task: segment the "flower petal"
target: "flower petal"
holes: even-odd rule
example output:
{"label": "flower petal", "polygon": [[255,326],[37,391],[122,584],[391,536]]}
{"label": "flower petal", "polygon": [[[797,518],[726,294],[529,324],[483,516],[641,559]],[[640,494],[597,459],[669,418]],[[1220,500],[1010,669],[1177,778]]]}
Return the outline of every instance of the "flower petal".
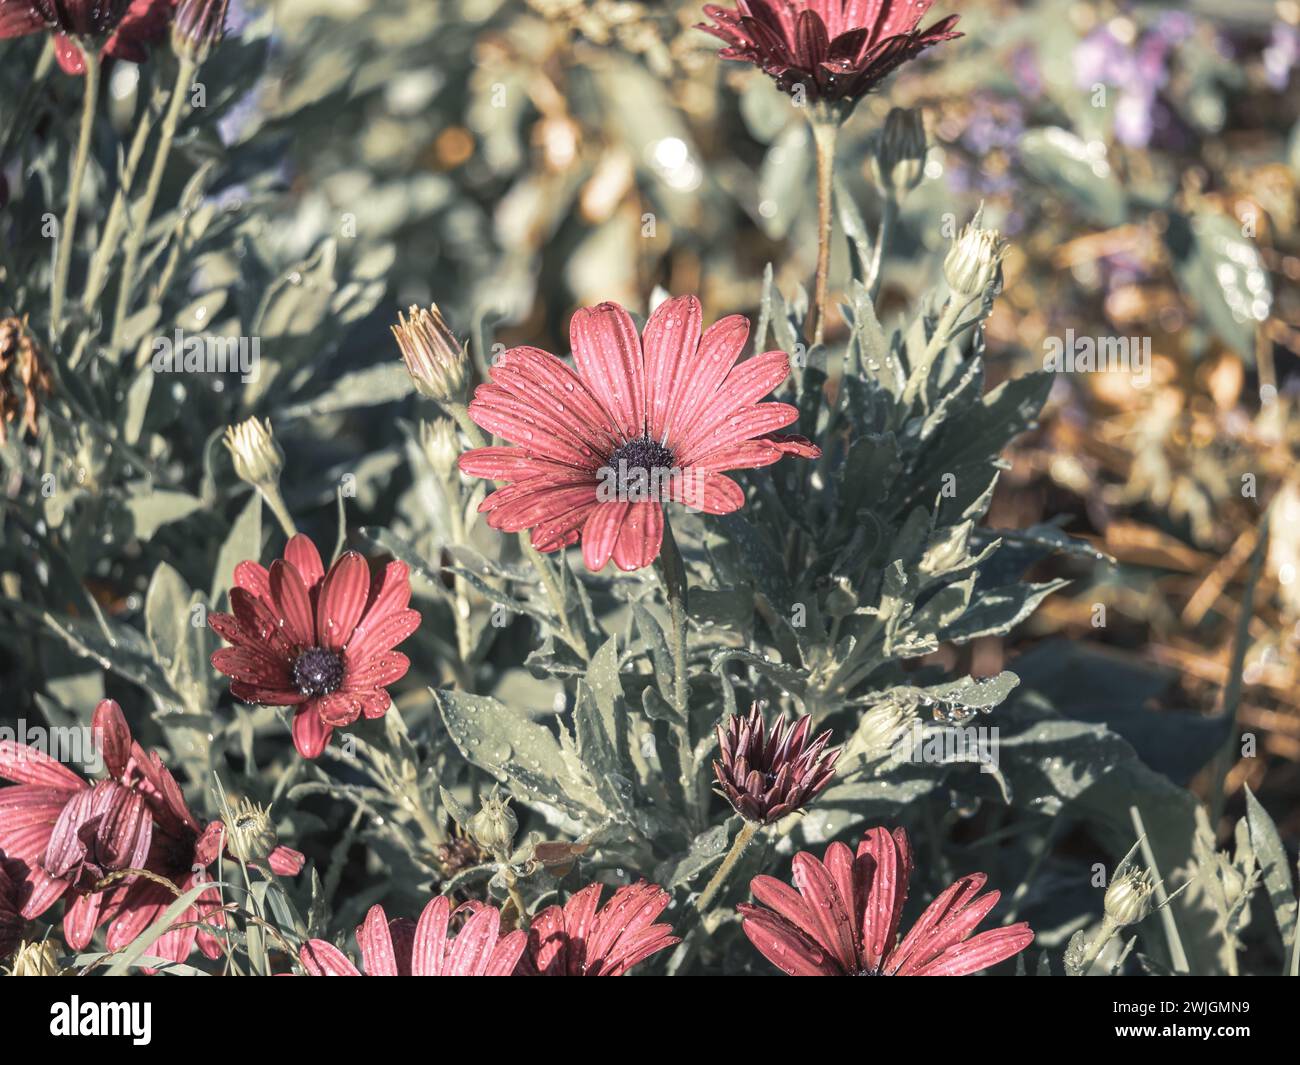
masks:
{"label": "flower petal", "polygon": [[678,385],[696,359],[701,336],[702,313],[699,301],[694,295],[690,295],[662,301],[650,317],[643,334],[642,343],[645,359],[646,387],[646,408],[650,437],[658,442],[665,439],[673,432],[669,417]]}
{"label": "flower petal", "polygon": [[618,304],[607,302],[592,308],[582,308],[575,312],[570,322],[570,342],[580,375],[613,419],[623,436],[630,439],[642,435],[645,429],[645,371],[640,341],[630,315]]}
{"label": "flower petal", "polygon": [[602,569],[610,559],[617,543],[622,524],[633,505],[625,502],[597,503],[588,517],[581,534],[584,561],[588,569],[594,573]]}
{"label": "flower petal", "polygon": [[369,566],[364,558],[355,551],[345,552],[333,565],[322,583],[316,615],[317,646],[333,651],[341,651],[351,638],[366,606],[370,584]]}
{"label": "flower petal", "polygon": [[621,525],[613,553],[615,564],[624,571],[634,571],[650,565],[658,556],[661,546],[664,528],[664,519],[662,506],[658,501],[633,503],[631,511]]}

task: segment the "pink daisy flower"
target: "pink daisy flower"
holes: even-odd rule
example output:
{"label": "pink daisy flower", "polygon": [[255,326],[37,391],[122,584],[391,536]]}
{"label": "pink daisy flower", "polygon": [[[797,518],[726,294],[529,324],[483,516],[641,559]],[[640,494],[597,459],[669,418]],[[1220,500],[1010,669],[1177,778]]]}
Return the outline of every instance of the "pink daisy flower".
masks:
{"label": "pink daisy flower", "polygon": [[770,876],[758,876],[751,881],[752,896],[762,905],[741,904],[744,934],[770,962],[791,976],[878,975],[901,976],[967,976],[1016,955],[1031,943],[1035,935],[1024,922],[971,935],[1001,897],[998,890],[979,895],[987,879],[980,873],[964,876],[938,896],[900,943],[897,935],[914,860],[906,832],[875,828],[866,833],[854,854],[844,843],[831,843],[822,861],[806,851],[796,854],[793,861],[794,888]]}
{"label": "pink daisy flower", "polygon": [[56,33],[56,58],[61,68],[68,74],[84,73],[84,58],[70,37],[76,36],[105,38],[100,58],[117,58],[137,63],[144,62],[148,56],[148,47],[162,37],[173,17],[178,0],[0,0],[0,39],[23,36],[47,30]]}
{"label": "pink daisy flower", "polygon": [[532,922],[528,934],[528,949],[520,965],[520,975],[565,976],[621,976],[652,955],[679,942],[670,925],[654,922],[671,900],[667,892],[656,884],[642,882],[618,888],[605,905],[597,909],[603,886],[596,882],[575,893],[563,907],[556,905],[541,911]]}
{"label": "pink daisy flower", "polygon": [[530,529],[535,548],[550,553],[581,540],[585,564],[594,573],[611,560],[628,572],[651,564],[659,553],[663,532],[663,504],[672,500],[715,515],[736,511],[746,502],[743,490],[723,471],[771,465],[787,453],[815,459],[821,451],[804,439],[775,433],[798,418],[797,408],[781,402],[758,402],[789,376],[787,354],[773,350],[738,363],[750,326],[743,316],[726,317],[703,332],[701,306],[693,295],[667,300],[653,312],[640,338],[627,311],[613,302],[576,311],[569,326],[576,372],[554,355],[532,347],[514,347],[497,358],[489,382],[478,387],[468,412],[476,424],[518,446],[477,448],[461,455],[460,468],[465,474],[506,482],[479,507],[491,527],[510,533]]}
{"label": "pink daisy flower", "polygon": [[809,100],[855,100],[866,94],[895,69],[937,43],[963,36],[952,29],[959,19],[955,14],[919,30],[919,24],[933,0],[739,0],[735,9],[708,3],[703,10],[717,25],[697,24],[726,44],[718,53],[721,58],[749,62],[773,78],[782,91],[792,93],[801,85]]}
{"label": "pink daisy flower", "polygon": [[[98,926],[107,924],[106,941],[110,951],[126,945],[159,918],[177,894],[160,883],[131,875],[101,891],[94,886],[110,873],[142,868],[170,881],[181,894],[200,883],[223,850],[224,826],[218,821],[203,826],[190,811],[175,780],[156,754],[144,751],[133,738],[118,704],[104,699],[94,711],[92,729],[110,777],[90,784],[46,753],[11,741],[0,741],[0,777],[17,785],[0,789],[0,851],[6,855],[6,872],[20,884],[21,914],[29,920],[41,915],[61,898],[68,898],[63,920],[64,937],[72,950],[84,950]],[[219,908],[219,896],[214,888],[204,894],[150,950],[159,957],[182,962],[197,943],[210,958],[220,954],[220,941],[197,925]],[[267,859],[272,870],[281,875],[295,875],[304,863],[302,854],[280,846]]]}
{"label": "pink daisy flower", "polygon": [[392,649],[412,634],[420,623],[420,613],[408,608],[411,593],[408,566],[395,560],[376,575],[362,556],[352,550],[341,555],[326,572],[314,543],[302,533],[289,540],[282,558],[266,568],[250,560],[236,565],[230,599],[233,614],[210,613],[208,624],[232,646],[213,652],[211,665],[231,678],[231,694],[249,703],[295,707],[292,730],[295,747],[304,758],[315,759],[325,750],[334,729],[383,716],[392,702],[385,686],[403,677],[410,667],[408,657]]}
{"label": "pink daisy flower", "polygon": [[[520,929],[500,936],[500,911],[494,907],[468,903],[454,911],[471,910],[472,914],[454,938],[448,931],[453,912],[448,898],[438,895],[426,905],[417,924],[407,919],[389,920],[381,905],[373,906],[356,932],[365,976],[512,976],[526,945],[527,934]],[[362,974],[346,955],[327,941],[312,939],[302,946],[298,957],[308,976],[358,976]]]}

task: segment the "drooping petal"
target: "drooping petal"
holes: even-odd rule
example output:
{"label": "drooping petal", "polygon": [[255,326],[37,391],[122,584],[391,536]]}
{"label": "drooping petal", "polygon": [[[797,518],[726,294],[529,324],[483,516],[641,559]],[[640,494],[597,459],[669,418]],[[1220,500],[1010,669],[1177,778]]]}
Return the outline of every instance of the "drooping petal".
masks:
{"label": "drooping petal", "polygon": [[662,542],[664,523],[662,504],[656,501],[632,503],[630,512],[621,525],[612,556],[616,565],[623,571],[634,571],[650,565],[658,556]]}
{"label": "drooping petal", "polygon": [[347,957],[337,948],[328,942],[318,939],[311,939],[300,948],[299,959],[308,975],[315,976],[360,976],[361,974]]}
{"label": "drooping petal", "polygon": [[316,708],[315,701],[301,705],[296,711],[292,725],[292,732],[295,748],[302,757],[309,759],[319,758],[329,743],[333,728],[323,722]]}
{"label": "drooping petal", "polygon": [[633,504],[625,502],[609,502],[598,504],[593,508],[584,525],[581,536],[584,560],[587,567],[593,573],[601,570],[612,557],[622,524]]}

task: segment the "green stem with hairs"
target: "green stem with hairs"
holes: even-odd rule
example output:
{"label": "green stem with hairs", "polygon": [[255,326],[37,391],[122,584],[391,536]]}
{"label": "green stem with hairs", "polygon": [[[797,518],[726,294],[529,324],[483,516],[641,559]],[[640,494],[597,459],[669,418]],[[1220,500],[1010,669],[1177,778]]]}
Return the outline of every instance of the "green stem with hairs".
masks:
{"label": "green stem with hairs", "polygon": [[688,814],[697,828],[702,828],[705,820],[705,798],[701,795],[690,727],[689,682],[687,666],[687,633],[688,587],[684,563],[669,522],[665,514],[661,551],[655,563],[669,610],[671,633],[670,651],[673,663],[673,699],[674,719],[672,726],[680,749],[682,783]]}
{"label": "green stem with hairs", "polygon": [[955,297],[950,297],[919,362],[912,368],[905,386],[902,401],[907,406],[919,396],[925,397],[925,385],[928,380],[933,363],[949,340],[960,317],[968,303],[959,302]]}
{"label": "green stem with hairs", "polygon": [[695,901],[695,908],[700,915],[706,914],[731,875],[760,826],[758,823],[745,820],[730,849],[723,862]]}
{"label": "green stem with hairs", "polygon": [[838,119],[818,112],[810,119],[816,154],[817,168],[818,231],[818,255],[814,289],[815,296],[812,320],[815,324],[811,332],[810,341],[813,345],[823,344],[827,313],[832,227],[832,191],[834,159],[839,125]]}
{"label": "green stem with hairs", "polygon": [[296,525],[290,513],[276,484],[257,485],[258,490],[276,518],[285,534],[289,539],[298,534]]}
{"label": "green stem with hairs", "polygon": [[63,224],[58,236],[58,244],[51,296],[51,338],[57,340],[61,327],[82,190],[87,167],[97,108],[99,75],[99,57],[94,47],[84,47],[78,42],[83,55],[85,86],[79,135],[72,167],[68,198]]}
{"label": "green stem with hairs", "polygon": [[131,216],[123,269],[119,283],[111,344],[115,351],[121,348],[126,321],[130,312],[132,295],[145,236],[152,216],[184,104],[189,94],[197,66],[192,60],[181,58],[176,80],[160,131],[160,136],[142,200]]}
{"label": "green stem with hairs", "polygon": [[128,199],[153,126],[147,110],[139,122],[125,161],[119,186],[115,194],[98,247],[92,259],[82,300],[83,311],[89,313],[102,295],[107,278],[109,264],[118,248],[122,231],[125,224]]}

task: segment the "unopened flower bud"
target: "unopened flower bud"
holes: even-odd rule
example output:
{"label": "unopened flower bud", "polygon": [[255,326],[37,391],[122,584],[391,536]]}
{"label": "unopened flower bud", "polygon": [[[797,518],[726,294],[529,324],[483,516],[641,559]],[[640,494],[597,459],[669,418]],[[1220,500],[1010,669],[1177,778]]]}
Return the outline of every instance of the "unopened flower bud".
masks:
{"label": "unopened flower bud", "polygon": [[1151,898],[1155,890],[1155,883],[1146,869],[1127,873],[1113,880],[1104,896],[1104,913],[1116,925],[1122,927],[1138,923],[1148,915],[1152,908]]}
{"label": "unopened flower bud", "polygon": [[56,976],[61,975],[53,943],[47,940],[40,942],[29,942],[21,944],[15,955],[10,972],[12,976]]}
{"label": "unopened flower bud", "polygon": [[966,300],[981,298],[998,277],[1001,263],[1006,251],[1006,247],[997,230],[980,228],[978,219],[965,228],[950,250],[944,262],[944,277],[955,295]]}
{"label": "unopened flower bud", "polygon": [[276,848],[278,841],[268,810],[244,798],[233,811],[225,823],[228,845],[231,851],[240,861],[248,863],[265,861]]}
{"label": "unopened flower bud", "polygon": [[283,453],[273,439],[270,420],[260,421],[256,418],[251,418],[241,423],[227,427],[223,441],[231,456],[237,477],[249,484],[260,489],[277,488],[284,461]]}
{"label": "unopened flower bud", "polygon": [[183,0],[175,14],[171,30],[173,49],[177,55],[198,64],[202,64],[224,36],[228,0]]}
{"label": "unopened flower bud", "polygon": [[512,848],[518,825],[517,819],[509,805],[509,797],[503,800],[499,798],[496,788],[483,802],[480,811],[471,818],[468,829],[475,842],[487,852],[497,855],[509,853]]}
{"label": "unopened flower bud", "polygon": [[422,422],[420,429],[422,447],[431,466],[439,476],[446,480],[456,469],[461,450],[454,423],[450,418],[440,418],[430,422]]}
{"label": "unopened flower bud", "polygon": [[852,746],[870,758],[881,758],[892,750],[905,730],[911,727],[915,715],[892,701],[878,705],[865,713],[860,720]]}
{"label": "unopened flower bud", "polygon": [[467,375],[467,357],[463,348],[450,331],[436,305],[431,305],[428,311],[412,306],[409,310],[409,319],[399,314],[399,324],[392,327],[408,372],[420,393],[441,403],[451,402],[464,403]]}
{"label": "unopened flower bud", "polygon": [[879,135],[871,161],[872,172],[879,189],[900,199],[909,191],[919,185],[923,177],[927,146],[923,117],[919,110],[892,108]]}

